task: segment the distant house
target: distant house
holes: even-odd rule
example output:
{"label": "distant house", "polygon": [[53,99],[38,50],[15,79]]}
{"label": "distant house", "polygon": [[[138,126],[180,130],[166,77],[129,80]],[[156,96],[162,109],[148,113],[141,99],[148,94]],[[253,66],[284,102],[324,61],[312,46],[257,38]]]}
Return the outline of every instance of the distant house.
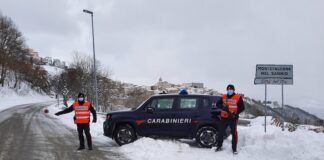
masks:
{"label": "distant house", "polygon": [[159,81],[154,85],[157,86],[158,91],[159,90],[166,90],[167,88],[171,88],[173,85],[174,87],[174,85],[166,81],[162,81],[164,80],[161,78],[159,78]]}
{"label": "distant house", "polygon": [[192,85],[193,88],[204,88],[204,83],[201,83],[193,82]]}
{"label": "distant house", "polygon": [[51,57],[44,57],[46,58],[42,58],[42,60],[45,64],[50,65],[52,65],[53,61]]}
{"label": "distant house", "polygon": [[22,59],[29,60],[31,63],[39,65],[40,64],[42,64],[41,57],[40,58],[38,52],[37,52],[34,50],[30,48],[26,48],[28,49],[25,49],[26,53],[24,56],[25,57],[20,59]]}
{"label": "distant house", "polygon": [[174,93],[179,93],[180,89],[176,88],[168,88],[166,89],[167,93],[171,93],[169,94]]}
{"label": "distant house", "polygon": [[179,93],[180,90],[185,88],[186,89],[190,92],[188,93],[206,94],[213,94],[212,91],[210,91],[205,88],[204,87],[204,83],[195,82],[189,83],[177,84],[173,84],[163,80],[162,78],[159,78],[158,82],[150,87],[149,89],[150,89],[156,93],[160,93],[160,92],[164,91],[168,93]]}
{"label": "distant house", "polygon": [[35,58],[39,58],[39,56],[38,52],[37,52],[34,50],[30,48],[28,48],[27,51],[28,55],[30,55],[30,56]]}
{"label": "distant house", "polygon": [[40,65],[42,65],[42,62],[40,57],[31,57],[31,61],[35,64]]}
{"label": "distant house", "polygon": [[66,66],[66,62],[62,61],[61,62],[61,66],[64,68]]}
{"label": "distant house", "polygon": [[158,88],[158,86],[154,85],[152,87],[151,85],[151,90],[157,90]]}
{"label": "distant house", "polygon": [[60,68],[65,68],[65,62],[61,61],[58,59],[54,59],[53,62],[53,66]]}
{"label": "distant house", "polygon": [[194,82],[190,83],[183,83],[183,86],[186,88],[204,88],[204,83]]}

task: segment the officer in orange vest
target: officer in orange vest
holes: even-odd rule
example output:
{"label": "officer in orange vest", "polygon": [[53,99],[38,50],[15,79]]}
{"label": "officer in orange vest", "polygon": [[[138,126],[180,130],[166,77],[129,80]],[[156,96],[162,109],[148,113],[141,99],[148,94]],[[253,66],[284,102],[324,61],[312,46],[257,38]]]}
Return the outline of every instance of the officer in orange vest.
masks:
{"label": "officer in orange vest", "polygon": [[223,138],[225,134],[226,128],[229,126],[231,130],[232,138],[232,149],[234,154],[237,154],[237,143],[238,141],[237,126],[239,115],[245,108],[242,98],[240,94],[236,94],[235,91],[234,85],[230,84],[229,84],[226,89],[227,89],[227,94],[224,94],[222,98],[217,102],[217,107],[220,111],[219,114],[221,121],[221,123],[219,127],[220,131],[220,133],[217,139],[217,146],[216,151],[220,151],[222,150]]}
{"label": "officer in orange vest", "polygon": [[57,116],[71,112],[74,110],[75,112],[74,121],[77,125],[77,129],[79,137],[80,145],[78,149],[76,150],[81,150],[85,149],[83,132],[85,132],[86,138],[87,138],[88,148],[90,150],[92,150],[92,141],[90,131],[90,125],[89,127],[90,119],[90,112],[92,113],[93,117],[93,123],[96,123],[97,118],[95,109],[94,109],[89,101],[85,101],[85,95],[82,93],[80,93],[79,92],[77,101],[74,102],[70,107],[65,109],[65,110],[55,113],[56,117]]}

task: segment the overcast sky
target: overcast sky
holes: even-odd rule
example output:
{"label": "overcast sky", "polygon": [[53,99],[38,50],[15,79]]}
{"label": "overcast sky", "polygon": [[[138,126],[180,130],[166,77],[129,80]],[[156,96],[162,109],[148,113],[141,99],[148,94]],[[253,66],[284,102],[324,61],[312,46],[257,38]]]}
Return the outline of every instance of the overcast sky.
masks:
{"label": "overcast sky", "polygon": [[[113,72],[113,79],[138,84],[151,85],[157,82],[159,77],[172,83],[193,82],[203,82],[208,87],[224,92],[227,84],[231,83],[236,86],[237,92],[244,93],[251,98],[264,99],[264,86],[255,86],[253,82],[256,64],[294,64],[294,85],[285,87],[285,104],[301,105],[305,108],[319,107],[314,112],[320,112],[324,115],[324,98],[323,94],[324,72],[324,1],[320,0],[225,0],[92,0],[30,0],[26,1],[12,0],[0,0],[0,10],[2,14],[11,17],[16,24],[23,33],[29,46],[39,52],[42,57],[49,56],[71,62],[73,52],[78,51],[92,56],[91,25],[91,17],[81,11],[85,8],[94,11],[95,40],[97,58]],[[269,99],[281,101],[281,86],[269,86]]]}

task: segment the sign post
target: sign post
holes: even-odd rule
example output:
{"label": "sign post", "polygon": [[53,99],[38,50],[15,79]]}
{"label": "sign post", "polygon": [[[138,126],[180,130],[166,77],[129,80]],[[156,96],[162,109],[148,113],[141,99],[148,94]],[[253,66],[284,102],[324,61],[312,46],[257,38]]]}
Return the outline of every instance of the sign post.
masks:
{"label": "sign post", "polygon": [[[282,96],[282,117],[284,114],[284,85],[282,82],[281,86]],[[283,116],[281,120],[282,122],[282,131],[284,131],[284,123]]]}
{"label": "sign post", "polygon": [[264,100],[265,106],[265,126],[264,130],[266,133],[266,124],[267,110],[267,83],[265,83],[265,102]]}
{"label": "sign post", "polygon": [[284,65],[264,64],[257,64],[256,67],[256,75],[254,80],[254,84],[256,85],[261,84],[265,84],[265,133],[266,131],[266,126],[267,106],[267,86],[268,84],[273,85],[281,85],[282,89],[282,111],[281,116],[282,126],[282,130],[284,130],[284,122],[283,118],[284,112],[284,85],[292,85],[293,83],[293,65]]}

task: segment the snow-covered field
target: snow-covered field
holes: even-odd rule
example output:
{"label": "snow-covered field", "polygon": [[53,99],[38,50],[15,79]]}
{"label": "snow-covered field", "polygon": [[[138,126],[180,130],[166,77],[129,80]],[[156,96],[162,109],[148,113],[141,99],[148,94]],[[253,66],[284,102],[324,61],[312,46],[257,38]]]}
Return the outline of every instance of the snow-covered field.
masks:
{"label": "snow-covered field", "polygon": [[[163,140],[148,138],[141,138],[133,143],[117,148],[115,152],[120,152],[130,159],[135,160],[202,160],[227,159],[268,160],[300,160],[321,160],[324,156],[323,147],[324,149],[324,133],[317,133],[303,129],[299,129],[295,132],[281,131],[282,129],[268,124],[266,135],[264,132],[264,117],[259,117],[252,120],[251,126],[246,127],[238,126],[239,140],[238,148],[239,154],[234,156],[231,150],[231,137],[224,141],[224,150],[220,152],[214,152],[214,149],[208,149],[198,148],[191,140],[183,140],[179,141],[175,140]],[[116,146],[115,142],[109,138],[104,136],[103,135],[102,125],[104,120],[104,116],[98,116],[98,123],[91,123],[91,133],[94,139],[110,144],[112,146]],[[69,127],[76,128],[72,118],[74,113],[59,116],[58,118]],[[54,113],[61,110],[53,105],[49,109],[50,113],[55,117]]]}

